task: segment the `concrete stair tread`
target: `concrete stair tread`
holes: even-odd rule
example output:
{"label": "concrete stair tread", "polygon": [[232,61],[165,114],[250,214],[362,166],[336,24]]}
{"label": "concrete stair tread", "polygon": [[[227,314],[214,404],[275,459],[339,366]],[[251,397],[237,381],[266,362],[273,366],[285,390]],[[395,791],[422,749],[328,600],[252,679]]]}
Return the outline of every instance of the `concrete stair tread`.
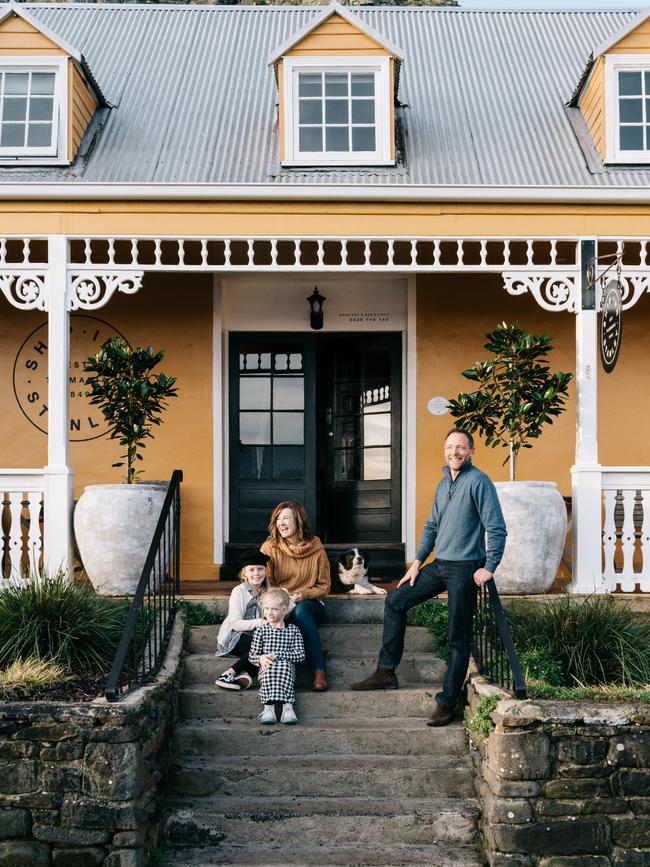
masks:
{"label": "concrete stair tread", "polygon": [[[309,769],[322,770],[354,767],[362,769],[379,767],[389,770],[418,770],[451,768],[455,769],[461,767],[469,769],[469,762],[456,756],[433,754],[427,757],[398,755],[382,756],[360,753],[343,755],[318,752],[311,755],[294,756],[289,766],[285,756],[256,756],[254,771],[266,768],[277,767],[291,773]],[[172,767],[183,767],[187,769],[210,768],[217,770],[225,768],[235,768],[239,770],[246,764],[241,755],[227,757],[184,757],[182,763],[172,760]]]}
{"label": "concrete stair tread", "polygon": [[417,810],[420,815],[461,808],[477,814],[479,807],[475,798],[436,797],[424,798],[358,798],[354,796],[317,797],[275,796],[270,803],[268,796],[252,797],[227,797],[211,796],[203,798],[198,804],[195,798],[174,795],[172,814],[186,813],[197,815],[204,813],[212,820],[219,816],[226,818],[237,818],[251,814],[257,822],[276,818],[276,814],[311,815],[317,813],[324,815],[388,815],[409,814]]}
{"label": "concrete stair tread", "polygon": [[314,865],[318,867],[391,867],[414,865],[432,867],[448,867],[451,863],[459,867],[482,867],[484,861],[475,846],[437,844],[429,846],[396,844],[390,845],[378,844],[354,846],[311,845],[307,847],[300,847],[290,840],[287,846],[257,844],[225,845],[187,849],[178,849],[167,855],[163,863],[172,867],[210,867],[221,864],[254,865],[267,864]]}

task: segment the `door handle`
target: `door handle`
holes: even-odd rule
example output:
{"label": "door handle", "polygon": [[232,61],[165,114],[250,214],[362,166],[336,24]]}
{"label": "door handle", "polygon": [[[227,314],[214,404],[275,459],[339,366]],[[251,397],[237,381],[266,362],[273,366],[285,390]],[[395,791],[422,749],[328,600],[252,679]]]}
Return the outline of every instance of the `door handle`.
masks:
{"label": "door handle", "polygon": [[326,424],[331,427],[331,426],[333,422],[333,413],[331,408],[327,408],[326,413]]}

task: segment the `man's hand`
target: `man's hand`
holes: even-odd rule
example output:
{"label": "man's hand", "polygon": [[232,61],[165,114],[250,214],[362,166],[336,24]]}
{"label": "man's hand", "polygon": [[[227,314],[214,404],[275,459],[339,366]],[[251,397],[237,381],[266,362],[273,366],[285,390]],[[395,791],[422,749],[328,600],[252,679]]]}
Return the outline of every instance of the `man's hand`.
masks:
{"label": "man's hand", "polygon": [[478,587],[482,587],[489,581],[493,579],[493,574],[484,568],[482,567],[475,571],[473,578],[475,583]]}
{"label": "man's hand", "polygon": [[413,562],[407,572],[399,582],[397,586],[399,588],[404,584],[409,582],[412,587],[416,582],[420,569],[420,561],[416,559]]}

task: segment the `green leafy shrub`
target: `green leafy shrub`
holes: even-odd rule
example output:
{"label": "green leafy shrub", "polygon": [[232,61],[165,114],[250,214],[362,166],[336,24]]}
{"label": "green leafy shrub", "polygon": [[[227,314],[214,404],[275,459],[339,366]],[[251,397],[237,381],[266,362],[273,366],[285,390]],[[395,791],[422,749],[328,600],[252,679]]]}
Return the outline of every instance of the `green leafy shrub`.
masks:
{"label": "green leafy shrub", "polygon": [[526,650],[522,650],[517,654],[525,680],[529,682],[532,680],[541,681],[549,685],[560,686],[565,682],[564,672],[560,661],[552,657],[550,649],[543,647],[537,647]]}
{"label": "green leafy shrub", "polygon": [[7,665],[17,660],[35,658],[53,661],[73,671],[109,671],[128,613],[128,603],[98,596],[91,587],[71,580],[62,570],[50,577],[44,574],[28,576],[25,585],[14,585],[0,590],[0,665]]}
{"label": "green leafy shrub", "polygon": [[469,720],[467,724],[468,730],[474,734],[478,740],[483,740],[488,737],[495,727],[491,717],[501,697],[497,694],[493,694],[485,697],[478,703],[475,713]]}
{"label": "green leafy shrub", "polygon": [[66,668],[50,660],[31,658],[23,660],[18,658],[5,668],[0,671],[0,699],[5,699],[10,697],[26,695],[34,688],[41,688],[65,682],[71,677]]}
{"label": "green leafy shrub", "polygon": [[196,626],[213,625],[219,625],[223,620],[225,615],[215,607],[208,606],[203,603],[194,603],[184,599],[178,599],[176,602],[176,609],[181,612],[183,616],[184,628],[184,640],[188,640],[190,629]]}
{"label": "green leafy shrub", "polygon": [[434,644],[442,660],[448,661],[449,656],[448,635],[448,610],[446,604],[433,601],[427,601],[410,610],[408,614],[408,625],[426,627],[432,636]]}
{"label": "green leafy shrub", "polygon": [[[614,685],[625,687],[641,687],[650,685],[650,622],[637,617],[628,605],[617,602],[610,597],[591,597],[580,599],[566,595],[557,600],[546,603],[520,602],[507,611],[518,655],[533,653],[538,677],[550,684],[564,687]],[[548,668],[549,659],[561,667],[561,678],[556,678]]]}

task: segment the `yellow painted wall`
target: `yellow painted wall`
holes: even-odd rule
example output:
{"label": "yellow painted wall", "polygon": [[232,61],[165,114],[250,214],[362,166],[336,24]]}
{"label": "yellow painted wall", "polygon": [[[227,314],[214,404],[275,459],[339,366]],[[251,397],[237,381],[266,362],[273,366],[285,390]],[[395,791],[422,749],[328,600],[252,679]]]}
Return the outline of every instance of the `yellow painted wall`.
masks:
{"label": "yellow painted wall", "polygon": [[[143,288],[134,296],[115,295],[106,307],[88,315],[104,321],[120,331],[134,345],[149,345],[166,350],[161,372],[178,377],[178,397],[170,401],[161,426],[155,431],[144,452],[145,479],[168,479],[173,469],[180,468],[185,472],[182,490],[183,578],[211,578],[216,572],[213,563],[214,510],[213,505],[212,362],[212,280],[210,275],[158,275],[145,278]],[[0,422],[1,463],[5,467],[35,467],[45,465],[47,457],[47,437],[30,423],[21,412],[13,388],[13,366],[21,345],[31,331],[46,320],[45,314],[16,311],[0,295],[0,381],[4,398]],[[110,468],[122,453],[118,443],[104,438],[71,443],[71,464],[76,472],[74,497],[79,497],[85,484],[121,481],[121,470]],[[75,399],[71,412],[79,417],[79,401]],[[21,396],[25,405],[25,380],[23,371]],[[40,360],[40,356],[32,351],[30,359]],[[70,385],[71,391],[81,387],[78,382]],[[73,329],[80,324],[73,316]],[[71,370],[71,375],[80,375],[80,370]]]}
{"label": "yellow painted wall", "polygon": [[390,52],[365,33],[340,16],[335,14],[316,28],[287,52],[285,56],[309,56],[313,55],[330,56],[359,55],[390,56]]}
{"label": "yellow painted wall", "polygon": [[580,108],[582,112],[588,129],[594,141],[597,150],[602,160],[605,161],[606,151],[606,113],[604,67],[604,58],[602,57],[597,60],[586,87],[580,99]]}
{"label": "yellow painted wall", "polygon": [[195,235],[290,237],[358,235],[421,237],[536,237],[585,236],[650,237],[650,205],[557,205],[441,204],[312,202],[71,202],[20,202],[0,201],[0,234],[18,234],[63,233],[83,236],[87,234],[104,236],[169,235],[173,237]]}
{"label": "yellow painted wall", "polygon": [[33,26],[18,16],[12,15],[0,23],[0,56],[16,56],[27,55],[40,56],[44,55],[53,56],[65,56],[66,52]]}
{"label": "yellow painted wall", "polygon": [[641,53],[645,54],[650,53],[650,17],[645,20],[636,28],[622,39],[614,46],[608,50],[608,53],[614,54]]}
{"label": "yellow painted wall", "polygon": [[[455,397],[460,391],[474,391],[473,383],[463,378],[461,372],[478,360],[491,357],[483,348],[485,334],[501,321],[516,322],[533,333],[548,333],[553,339],[555,348],[551,355],[551,369],[575,372],[575,316],[567,313],[551,313],[541,310],[530,296],[511,297],[505,291],[498,276],[451,275],[447,276],[419,276],[417,282],[417,478],[416,509],[418,533],[430,512],[432,496],[443,466],[442,445],[445,434],[455,423],[450,415],[436,417],[427,412],[427,402],[433,396]],[[602,465],[650,465],[650,443],[642,433],[650,424],[650,354],[647,350],[647,334],[650,327],[650,299],[644,297],[634,308],[624,314],[624,334],[620,359],[614,372],[609,375],[598,369],[599,410],[598,421],[599,457]],[[575,459],[575,382],[571,384],[568,409],[546,429],[530,450],[521,450],[518,466],[518,480],[555,480],[562,495],[571,495],[570,468]],[[496,481],[508,480],[508,467],[501,465],[508,452],[504,449],[491,449],[478,441],[475,463]]]}
{"label": "yellow painted wall", "polygon": [[68,64],[69,87],[68,96],[68,160],[73,161],[80,143],[97,106],[96,100],[90,88],[74,63],[69,59]]}

